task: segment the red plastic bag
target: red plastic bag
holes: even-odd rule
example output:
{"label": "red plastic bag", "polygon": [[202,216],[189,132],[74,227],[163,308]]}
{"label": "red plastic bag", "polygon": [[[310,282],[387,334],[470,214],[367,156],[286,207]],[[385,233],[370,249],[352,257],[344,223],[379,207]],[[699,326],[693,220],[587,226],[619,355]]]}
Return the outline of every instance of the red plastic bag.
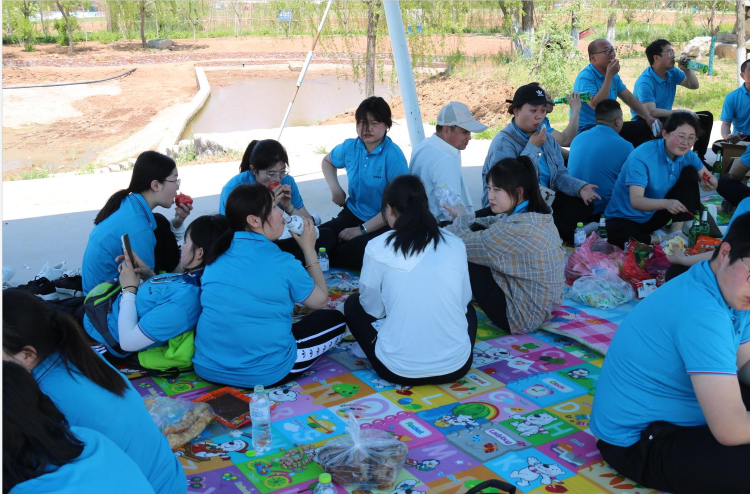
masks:
{"label": "red plastic bag", "polygon": [[636,280],[640,281],[655,278],[645,268],[646,260],[649,254],[653,251],[651,246],[636,241],[632,241],[628,244],[622,269],[621,276],[626,281]]}
{"label": "red plastic bag", "polygon": [[579,249],[569,256],[565,269],[565,275],[567,284],[572,285],[574,281],[583,276],[595,274],[611,273],[615,275],[619,275],[625,257],[623,251],[617,247],[610,244],[605,240],[600,238],[596,233],[592,233],[581,246]]}

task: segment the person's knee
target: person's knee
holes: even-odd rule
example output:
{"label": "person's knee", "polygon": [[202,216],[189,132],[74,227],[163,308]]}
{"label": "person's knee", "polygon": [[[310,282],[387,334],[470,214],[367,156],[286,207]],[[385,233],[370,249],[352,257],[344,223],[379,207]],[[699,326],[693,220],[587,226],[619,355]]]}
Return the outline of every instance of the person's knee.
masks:
{"label": "person's knee", "polygon": [[360,296],[359,292],[351,295],[347,298],[344,304],[344,314],[347,318],[355,314],[355,313],[363,311],[359,300]]}
{"label": "person's knee", "polygon": [[750,169],[749,167],[742,163],[739,159],[735,159],[733,163],[729,172],[728,177],[736,181],[740,181],[744,179]]}

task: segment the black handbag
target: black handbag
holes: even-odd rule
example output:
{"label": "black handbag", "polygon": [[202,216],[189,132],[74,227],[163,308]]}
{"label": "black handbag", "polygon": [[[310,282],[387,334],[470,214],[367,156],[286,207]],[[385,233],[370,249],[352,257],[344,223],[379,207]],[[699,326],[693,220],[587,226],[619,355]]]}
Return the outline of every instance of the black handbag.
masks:
{"label": "black handbag", "polygon": [[479,484],[467,491],[466,494],[477,494],[482,493],[483,489],[490,488],[494,488],[508,493],[509,494],[516,494],[516,487],[512,485],[497,479],[490,479]]}

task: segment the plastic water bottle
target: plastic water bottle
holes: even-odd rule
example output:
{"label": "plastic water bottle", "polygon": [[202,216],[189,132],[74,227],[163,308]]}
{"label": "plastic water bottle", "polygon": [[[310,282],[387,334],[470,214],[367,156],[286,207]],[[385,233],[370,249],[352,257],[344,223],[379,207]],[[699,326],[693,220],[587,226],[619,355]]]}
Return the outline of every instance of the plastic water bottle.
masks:
{"label": "plastic water bottle", "polygon": [[[291,216],[284,212],[283,217],[286,223],[286,225],[289,231],[298,235],[302,235],[304,230],[304,221],[301,216],[295,215]],[[317,226],[315,226],[316,234],[316,239],[319,238],[319,230]]]}
{"label": "plastic water bottle", "polygon": [[329,270],[330,268],[329,259],[326,248],[320,247],[317,257],[322,271],[325,278],[328,279]]}
{"label": "plastic water bottle", "polygon": [[599,225],[596,231],[597,235],[602,239],[606,239],[608,238],[608,234],[606,228],[606,220],[604,216],[601,216],[599,221]]}
{"label": "plastic water bottle", "polygon": [[440,199],[440,205],[444,207],[447,206],[454,206],[460,202],[460,198],[458,197],[450,186],[443,182],[437,189],[437,194]]}
{"label": "plastic water bottle", "polygon": [[575,250],[578,250],[585,241],[586,239],[586,232],[584,226],[582,222],[578,222],[574,234],[574,242]]}
{"label": "plastic water bottle", "polygon": [[323,473],[319,475],[319,481],[314,490],[312,494],[336,494],[338,489],[334,486],[331,481],[331,475],[327,473]]}
{"label": "plastic water bottle", "polygon": [[256,453],[262,453],[270,449],[272,440],[271,433],[270,404],[269,399],[262,385],[256,385],[250,403],[250,408],[252,423],[252,445]]}

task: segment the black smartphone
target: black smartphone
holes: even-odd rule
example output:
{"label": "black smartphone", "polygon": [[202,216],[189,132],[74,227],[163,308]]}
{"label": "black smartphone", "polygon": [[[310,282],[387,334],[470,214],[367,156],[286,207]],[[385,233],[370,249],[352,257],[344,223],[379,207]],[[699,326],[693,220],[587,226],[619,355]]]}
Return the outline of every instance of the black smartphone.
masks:
{"label": "black smartphone", "polygon": [[139,267],[137,263],[134,258],[128,234],[124,234],[121,238],[123,247],[127,253],[129,260],[133,266],[135,268]]}

